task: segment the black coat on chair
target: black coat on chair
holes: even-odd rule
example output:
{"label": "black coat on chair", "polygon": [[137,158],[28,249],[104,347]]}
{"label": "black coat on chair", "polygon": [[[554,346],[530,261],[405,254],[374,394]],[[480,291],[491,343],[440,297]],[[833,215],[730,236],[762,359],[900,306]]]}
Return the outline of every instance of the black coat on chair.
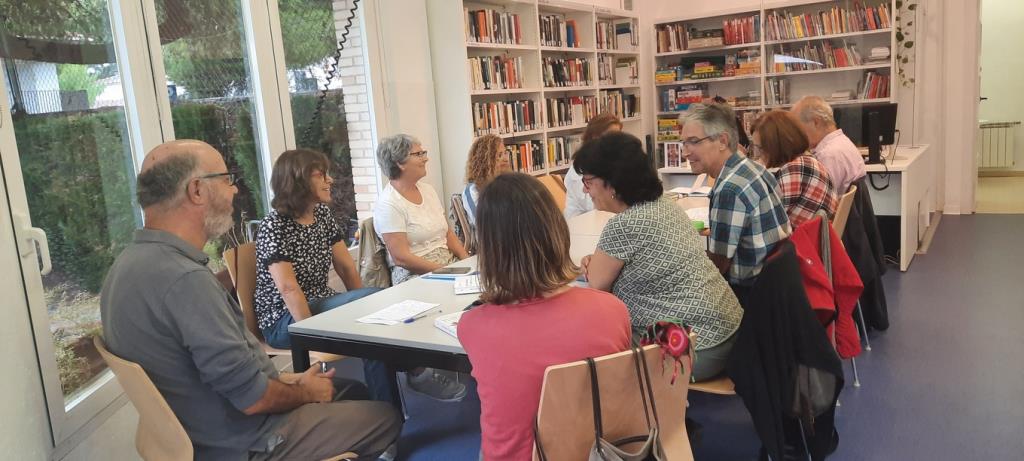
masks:
{"label": "black coat on chair", "polygon": [[868,181],[865,177],[853,182],[857,190],[842,239],[845,247],[864,285],[864,290],[860,298],[861,308],[866,326],[879,330],[886,330],[889,326],[887,303],[882,278],[886,270],[883,244],[871,201]]}

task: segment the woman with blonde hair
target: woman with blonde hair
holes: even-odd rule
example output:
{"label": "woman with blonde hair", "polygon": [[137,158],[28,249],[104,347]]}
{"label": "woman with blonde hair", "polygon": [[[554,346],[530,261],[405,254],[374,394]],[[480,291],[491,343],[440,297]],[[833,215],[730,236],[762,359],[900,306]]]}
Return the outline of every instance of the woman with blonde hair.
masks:
{"label": "woman with blonde hair", "polygon": [[497,175],[511,171],[509,155],[501,138],[497,135],[489,134],[477,138],[471,146],[466,166],[466,185],[462,194],[462,200],[470,225],[476,227],[476,212],[480,191]]}
{"label": "woman with blonde hair", "polygon": [[471,362],[481,404],[482,460],[530,460],[533,452],[533,427],[539,403],[544,371],[549,366],[605,355],[628,349],[631,335],[629,317],[624,304],[610,293],[571,286],[578,270],[569,257],[570,241],[568,227],[550,193],[537,179],[525,174],[511,173],[498,176],[483,190],[478,211],[478,265],[485,304],[468,312],[461,317],[457,330],[459,339]]}

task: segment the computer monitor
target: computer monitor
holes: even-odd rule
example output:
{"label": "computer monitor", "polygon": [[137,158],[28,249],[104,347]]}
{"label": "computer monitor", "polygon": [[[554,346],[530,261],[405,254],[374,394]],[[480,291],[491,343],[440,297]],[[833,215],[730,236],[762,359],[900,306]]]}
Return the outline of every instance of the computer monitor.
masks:
{"label": "computer monitor", "polygon": [[868,147],[869,151],[867,163],[881,163],[881,145],[890,145],[895,144],[895,132],[897,113],[897,103],[892,103],[839,106],[833,108],[834,116],[837,125],[858,147]]}

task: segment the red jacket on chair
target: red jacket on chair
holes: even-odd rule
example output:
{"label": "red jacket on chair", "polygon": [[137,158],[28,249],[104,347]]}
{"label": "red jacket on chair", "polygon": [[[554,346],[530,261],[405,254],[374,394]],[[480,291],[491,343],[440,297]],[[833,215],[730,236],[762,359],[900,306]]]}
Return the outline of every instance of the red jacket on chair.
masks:
{"label": "red jacket on chair", "polygon": [[[832,281],[830,282],[821,257],[820,247],[822,218],[819,217],[806,222],[795,229],[790,239],[795,247],[807,296],[821,323],[828,328],[829,337],[833,337],[831,328],[836,328],[836,350],[843,359],[858,356],[861,351],[860,339],[853,316],[854,308],[863,290],[863,284],[839,237],[827,222],[829,235],[829,245],[831,256]],[[829,324],[838,307],[834,325]]]}

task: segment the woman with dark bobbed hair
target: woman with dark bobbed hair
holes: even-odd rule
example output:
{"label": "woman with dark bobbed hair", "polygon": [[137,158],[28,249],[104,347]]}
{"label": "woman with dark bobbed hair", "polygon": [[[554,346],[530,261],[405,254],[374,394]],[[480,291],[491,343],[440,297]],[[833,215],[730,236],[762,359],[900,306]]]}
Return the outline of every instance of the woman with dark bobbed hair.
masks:
{"label": "woman with dark bobbed hair", "polygon": [[662,184],[644,151],[640,140],[629,134],[611,133],[583,144],[575,157],[574,168],[582,176],[586,192],[591,196],[596,209],[616,213],[603,229],[595,253],[582,259],[583,272],[592,288],[611,292],[626,303],[635,332],[641,331],[661,319],[678,319],[694,328],[697,335],[696,348],[700,353],[692,373],[695,380],[704,380],[715,376],[723,370],[742,316],[742,311],[735,295],[706,254],[700,238],[684,211],[670,200],[662,197]]}

